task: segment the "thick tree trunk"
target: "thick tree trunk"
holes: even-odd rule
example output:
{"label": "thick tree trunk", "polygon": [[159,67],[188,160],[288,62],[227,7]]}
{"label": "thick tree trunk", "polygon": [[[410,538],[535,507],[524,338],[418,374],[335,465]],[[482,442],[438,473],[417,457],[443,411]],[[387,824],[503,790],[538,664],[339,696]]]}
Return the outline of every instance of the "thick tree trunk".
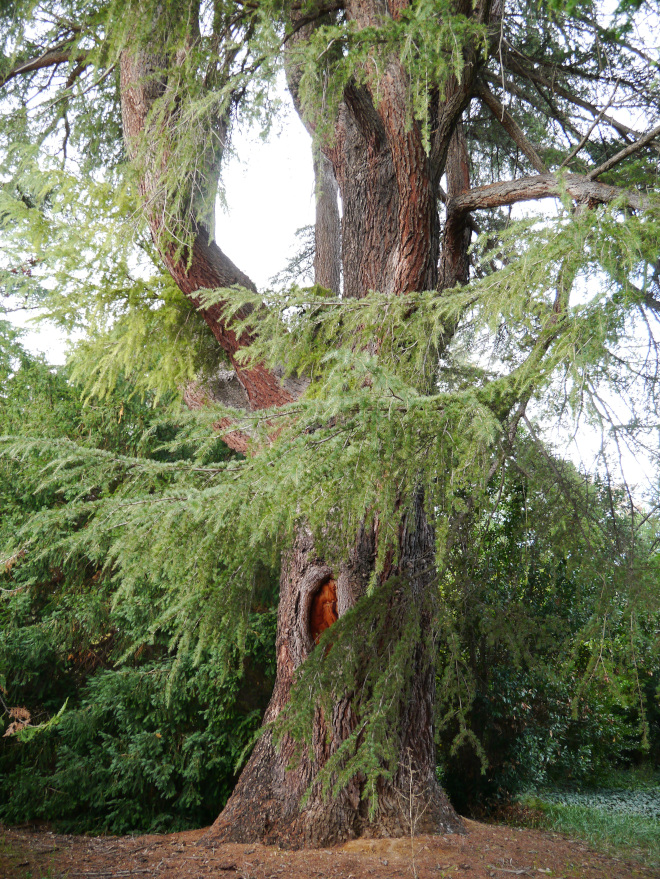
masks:
{"label": "thick tree trunk", "polygon": [[[448,156],[452,195],[464,189],[464,140],[450,149],[451,134],[469,96],[469,85],[458,83],[439,110],[448,143],[435,143],[435,161],[424,149],[421,128],[406,115],[407,83],[400,63],[394,58],[378,83],[350,84],[346,89],[331,142],[320,145],[331,166],[316,167],[327,176],[323,194],[336,206],[335,178],[343,205],[341,248],[344,297],[362,297],[372,290],[394,295],[437,287],[441,229],[437,201],[439,180]],[[317,774],[353,731],[356,723],[349,693],[335,704],[330,718],[316,709],[311,746],[287,772],[299,745],[286,736],[276,748],[269,728],[260,739],[226,807],[209,833],[209,840],[276,843],[292,847],[329,845],[357,836],[399,836],[422,832],[462,831],[462,824],[437,782],[434,737],[435,666],[433,645],[420,637],[410,661],[410,684],[401,697],[393,733],[399,755],[392,779],[377,781],[377,809],[370,815],[365,796],[366,779],[357,773],[332,802],[323,797]],[[289,703],[296,672],[315,647],[315,601],[336,589],[337,614],[342,617],[364,594],[373,570],[377,535],[364,533],[357,535],[351,560],[339,571],[332,571],[315,554],[310,534],[301,531],[294,547],[285,558],[281,575],[277,646],[277,683],[264,721],[271,724]],[[382,578],[401,577],[382,634],[384,643],[395,644],[412,605],[421,615],[423,631],[431,631],[435,551],[434,534],[424,514],[421,491],[414,509],[400,521],[399,563]],[[445,244],[454,252],[443,264],[443,287],[467,279],[465,218],[462,214],[456,235],[452,226],[445,234]],[[377,3],[349,1],[348,14],[364,27],[381,13]],[[317,260],[317,282],[338,290],[324,251]],[[296,107],[298,70],[290,64],[286,72]],[[317,224],[317,234],[325,242],[327,232]],[[295,37],[301,41],[310,30],[300,30]],[[357,692],[365,682],[356,679]]]}
{"label": "thick tree trunk", "polygon": [[[342,198],[341,259],[344,296],[361,297],[374,290],[395,296],[437,287],[441,229],[436,198],[453,130],[469,98],[469,73],[437,106],[438,123],[430,155],[425,152],[420,124],[410,121],[408,84],[401,64],[394,56],[375,81],[351,82],[345,90],[331,141],[321,144],[322,155],[316,170],[322,181],[319,189],[317,282],[339,291],[336,185]],[[289,766],[299,745],[286,736],[276,749],[269,728],[259,740],[228,803],[209,834],[210,840],[277,843],[294,847],[327,845],[356,836],[406,835],[412,832],[460,831],[463,826],[437,783],[433,723],[435,672],[433,643],[421,636],[413,643],[391,733],[398,755],[391,778],[379,777],[375,810],[370,813],[364,796],[367,780],[358,771],[330,803],[323,796],[317,774],[355,730],[356,714],[349,692],[337,700],[329,716],[317,707],[310,746],[294,767]],[[349,611],[364,596],[373,571],[378,534],[359,531],[350,559],[336,572],[316,556],[311,536],[303,528],[284,560],[281,577],[277,645],[277,681],[264,722],[274,722],[289,702],[296,672],[313,651],[320,628]],[[380,641],[386,647],[404,636],[404,622],[414,611],[424,633],[431,632],[435,549],[433,531],[425,517],[421,490],[413,509],[401,517],[398,547],[387,548],[399,561],[382,575],[381,589],[391,588]],[[191,251],[182,258],[165,247],[164,260],[183,292],[197,305],[199,289],[251,283],[209,239],[201,225]],[[257,366],[245,372],[234,356],[246,342],[224,324],[218,305],[200,310],[231,360],[251,409],[283,404],[296,397],[301,388],[284,385],[273,371]],[[122,60],[122,101],[125,132],[130,151],[148,124],[149,108],[164,86],[150,74],[148,57],[140,54]],[[158,167],[141,179],[154,238],[159,242]],[[383,6],[373,0],[348,0],[347,13],[360,28],[376,22]],[[295,103],[298,72],[291,64],[287,72]],[[464,234],[454,273],[464,272]],[[355,680],[356,693],[367,682]],[[306,39],[302,28],[296,38]]]}
{"label": "thick tree trunk", "polygon": [[[310,747],[296,759],[297,743],[286,735],[276,748],[269,729],[260,739],[225,808],[207,836],[207,842],[276,843],[284,847],[321,847],[355,837],[403,836],[412,833],[462,831],[462,824],[437,782],[433,716],[435,666],[432,645],[423,640],[415,647],[410,674],[411,684],[398,704],[398,763],[391,781],[379,780],[377,808],[371,817],[364,797],[365,778],[358,772],[333,801],[324,797],[315,776],[355,728],[350,695],[336,703],[329,719],[317,707]],[[296,671],[315,648],[314,622],[319,598],[326,601],[325,618],[336,609],[338,618],[353,606],[365,593],[374,564],[375,534],[360,531],[350,561],[336,573],[315,556],[311,535],[302,529],[293,547],[284,560],[281,577],[277,643],[277,681],[264,721],[271,724],[288,704]],[[390,644],[397,642],[398,629],[406,615],[406,602],[414,602],[421,610],[422,625],[427,632],[432,628],[429,597],[434,576],[434,538],[424,515],[421,492],[412,511],[402,522],[400,563],[387,576],[400,578],[403,587],[394,591],[383,637]],[[327,600],[336,594],[336,604]]]}

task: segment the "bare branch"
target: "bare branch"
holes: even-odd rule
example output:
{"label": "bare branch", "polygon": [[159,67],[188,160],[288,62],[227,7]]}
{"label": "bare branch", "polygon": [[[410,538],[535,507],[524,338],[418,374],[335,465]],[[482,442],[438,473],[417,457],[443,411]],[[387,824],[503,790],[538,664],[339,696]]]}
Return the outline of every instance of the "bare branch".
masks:
{"label": "bare branch", "polygon": [[533,146],[510,114],[483,82],[479,82],[475,90],[475,94],[488,108],[537,171],[542,174],[547,173],[547,168]]}
{"label": "bare branch", "polygon": [[451,208],[458,211],[469,211],[483,209],[492,209],[520,202],[548,198],[557,198],[566,193],[579,202],[606,203],[620,199],[629,207],[635,210],[644,210],[650,205],[650,199],[641,193],[592,181],[587,176],[570,174],[560,178],[550,174],[545,174],[482,186],[464,192],[450,200]]}
{"label": "bare branch", "polygon": [[[540,85],[573,104],[589,111],[595,118],[600,112],[597,106],[586,100],[570,92],[557,83],[548,79],[537,71],[529,68],[509,56],[505,58],[506,67],[512,72],[524,77],[535,84]],[[639,138],[638,132],[606,114],[601,119],[616,130],[622,136],[627,139],[631,137]]]}
{"label": "bare branch", "polygon": [[575,147],[571,151],[569,155],[564,159],[560,166],[560,169],[566,167],[579,153],[588,141],[593,131],[604,117],[614,98],[619,83],[617,83],[608,102],[604,107]]}
{"label": "bare branch", "polygon": [[592,180],[609,170],[624,159],[641,149],[655,139],[660,133],[660,126],[658,126],[629,145],[592,171],[587,174],[587,179]]}

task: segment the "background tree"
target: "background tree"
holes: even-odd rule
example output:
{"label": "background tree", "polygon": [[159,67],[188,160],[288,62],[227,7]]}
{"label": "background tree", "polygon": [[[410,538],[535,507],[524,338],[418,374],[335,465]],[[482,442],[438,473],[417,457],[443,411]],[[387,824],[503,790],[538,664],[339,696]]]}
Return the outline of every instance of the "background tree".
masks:
{"label": "background tree", "polygon": [[[220,467],[169,469],[117,462],[144,500],[93,499],[95,524],[118,529],[108,554],[130,590],[142,576],[163,577],[177,591],[168,619],[176,618],[182,647],[207,642],[245,618],[254,567],[275,538],[285,549],[280,585],[276,683],[263,734],[213,832],[216,838],[321,844],[358,833],[399,834],[409,831],[398,793],[411,780],[425,811],[419,829],[456,829],[460,823],[436,783],[433,714],[437,621],[444,618],[440,571],[462,532],[500,497],[488,491],[517,453],[521,426],[537,436],[527,413],[547,408],[612,421],[611,390],[628,393],[634,416],[616,435],[643,442],[650,427],[639,416],[655,392],[653,329],[647,330],[647,354],[624,347],[656,307],[657,209],[651,193],[656,181],[657,91],[655,60],[634,30],[643,6],[623,7],[605,22],[590,5],[554,6],[418,3],[347,2],[337,3],[39,5],[28,25],[20,3],[8,9],[2,78],[6,95],[5,228],[15,241],[6,270],[13,294],[37,297],[57,319],[92,330],[85,365],[101,347],[105,372],[96,370],[95,389],[112,386],[114,357],[99,323],[99,302],[112,305],[114,350],[137,350],[148,315],[153,333],[178,321],[207,343],[200,316],[232,370],[214,375],[208,357],[189,358],[185,369],[160,371],[161,382],[205,366],[205,379],[185,391],[202,431],[216,423],[230,447],[247,455]],[[315,266],[320,287],[264,297],[212,240],[212,212],[221,162],[233,120],[246,112],[267,123],[273,112],[269,89],[281,65],[293,100],[314,138],[319,186]],[[184,298],[97,222],[108,211],[124,218],[132,187],[138,191],[153,244],[142,240],[144,256],[161,259]],[[497,211],[516,201],[558,198],[558,214],[512,226]],[[74,477],[89,491],[98,475],[81,449],[55,472],[64,486]],[[72,179],[45,161],[59,133],[64,154],[75,145],[78,174]],[[329,600],[330,626],[322,635],[309,627],[321,592]],[[489,210],[471,278],[469,246],[480,210]],[[632,107],[645,121],[639,132],[621,119]],[[80,212],[98,223],[90,229],[72,224]],[[185,472],[188,480],[181,494],[168,493]],[[637,544],[634,540],[625,562],[632,574]],[[502,104],[508,94],[516,97],[515,113]],[[228,405],[219,412],[203,406],[214,400]],[[336,190],[343,205],[340,237]]]}

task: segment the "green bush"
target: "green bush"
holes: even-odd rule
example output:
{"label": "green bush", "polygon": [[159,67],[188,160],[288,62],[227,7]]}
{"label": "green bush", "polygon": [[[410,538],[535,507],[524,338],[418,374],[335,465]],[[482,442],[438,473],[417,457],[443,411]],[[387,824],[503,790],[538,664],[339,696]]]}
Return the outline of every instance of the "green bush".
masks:
{"label": "green bush", "polygon": [[[26,708],[32,726],[44,726],[36,735],[33,728],[0,739],[0,820],[11,823],[45,820],[64,831],[105,831],[115,833],[180,829],[209,823],[217,816],[235,783],[237,763],[259,725],[274,681],[274,657],[276,580],[267,568],[251,586],[252,604],[241,649],[222,642],[200,649],[182,646],[165,624],[154,623],[169,599],[167,583],[145,577],[118,599],[121,584],[107,558],[107,541],[79,547],[76,538],[87,527],[84,515],[68,515],[68,494],[55,490],[48,482],[48,462],[37,451],[0,458],[0,558],[4,558],[0,614],[0,736],[10,726],[12,708]],[[0,433],[65,443],[135,459],[176,462],[190,454],[180,420],[168,416],[167,402],[138,398],[129,384],[121,383],[107,399],[83,404],[65,369],[52,367],[22,350],[13,337],[0,333]],[[96,483],[88,489],[95,497],[122,492],[122,475],[100,456]],[[211,432],[204,448],[205,461],[223,460],[231,453]],[[37,526],[26,536],[21,529],[33,517]]]}
{"label": "green bush", "polygon": [[[594,484],[590,510],[592,533],[573,527],[572,512],[552,486],[555,473],[543,475],[543,461],[534,461],[533,448],[524,463],[525,477],[514,470],[503,485],[497,517],[468,520],[449,560],[444,585],[452,614],[444,629],[446,648],[440,652],[439,689],[441,714],[439,759],[443,782],[458,811],[479,815],[506,802],[520,792],[560,782],[575,785],[593,783],[616,768],[644,762],[660,763],[660,722],[658,636],[660,621],[651,601],[646,615],[635,608],[635,601],[657,589],[657,553],[653,551],[656,524],[631,547],[626,542],[626,515],[617,520],[617,504],[608,504],[606,490]],[[629,558],[635,553],[648,560],[636,570]],[[567,464],[562,465],[566,481],[574,477]]]}
{"label": "green bush", "polygon": [[[194,666],[190,657],[176,665],[170,656],[129,667],[98,669],[76,692],[71,681],[75,706],[65,710],[58,725],[29,740],[5,739],[0,754],[0,820],[11,823],[46,819],[64,831],[104,831],[121,834],[130,831],[169,831],[208,824],[216,817],[234,785],[236,764],[260,723],[269,692],[268,662],[262,659],[274,653],[274,614],[253,614],[254,629],[248,641],[245,665],[232,675],[223,674],[223,663],[210,651]],[[13,700],[34,705],[33,675],[23,675],[22,686],[12,686]],[[3,668],[16,668],[20,658],[3,651]],[[51,702],[55,697],[57,674],[45,690]],[[64,676],[58,680],[62,690]]]}

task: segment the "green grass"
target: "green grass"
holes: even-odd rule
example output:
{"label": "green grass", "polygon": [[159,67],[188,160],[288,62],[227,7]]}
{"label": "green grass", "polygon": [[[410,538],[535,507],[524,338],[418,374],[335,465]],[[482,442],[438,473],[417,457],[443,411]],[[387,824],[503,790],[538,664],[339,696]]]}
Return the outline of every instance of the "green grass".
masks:
{"label": "green grass", "polygon": [[528,796],[521,801],[524,806],[534,810],[539,817],[538,826],[586,840],[596,848],[624,857],[633,857],[643,862],[647,866],[660,866],[660,820],[643,816],[636,812],[613,811],[597,807],[550,802],[539,796]]}

